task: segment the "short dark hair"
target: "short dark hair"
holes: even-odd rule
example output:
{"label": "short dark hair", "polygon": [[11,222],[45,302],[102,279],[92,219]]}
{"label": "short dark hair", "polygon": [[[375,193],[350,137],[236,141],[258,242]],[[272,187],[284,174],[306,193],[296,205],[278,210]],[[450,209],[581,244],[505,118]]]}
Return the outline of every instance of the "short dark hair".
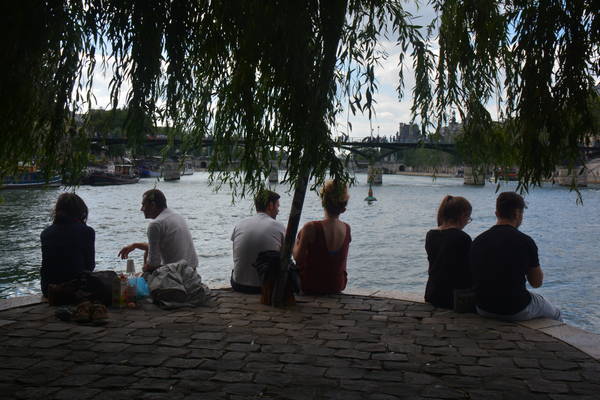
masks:
{"label": "short dark hair", "polygon": [[264,212],[267,208],[270,203],[274,203],[280,199],[280,195],[275,192],[269,190],[263,189],[258,192],[255,197],[254,200],[255,207],[257,212]]}
{"label": "short dark hair", "polygon": [[158,208],[163,209],[167,208],[167,203],[166,198],[162,191],[161,191],[157,189],[150,189],[143,194],[143,202],[147,201],[150,202],[154,203]]}
{"label": "short dark hair", "polygon": [[524,200],[522,196],[515,192],[503,192],[497,197],[496,204],[496,212],[498,217],[505,219],[512,219],[516,217],[516,210],[523,210],[527,208]]}
{"label": "short dark hair", "polygon": [[443,199],[438,209],[437,218],[437,223],[439,227],[446,222],[458,222],[459,218],[465,214],[470,216],[472,211],[472,207],[468,200],[464,197],[447,195]]}
{"label": "short dark hair", "polygon": [[321,192],[322,205],[329,215],[335,217],[346,211],[346,207],[348,202],[349,197],[346,184],[335,180],[329,180],[325,182]]}
{"label": "short dark hair", "polygon": [[53,223],[61,223],[77,221],[84,223],[86,223],[88,215],[88,209],[85,203],[77,194],[68,192],[66,193],[62,193],[58,198],[53,213]]}

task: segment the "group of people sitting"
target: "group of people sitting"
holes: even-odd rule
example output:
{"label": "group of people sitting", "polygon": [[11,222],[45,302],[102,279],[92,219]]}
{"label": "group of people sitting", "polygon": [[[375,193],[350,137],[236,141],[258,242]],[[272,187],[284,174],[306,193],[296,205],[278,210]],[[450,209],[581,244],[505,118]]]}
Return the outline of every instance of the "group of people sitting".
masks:
{"label": "group of people sitting", "polygon": [[[345,185],[330,181],[323,186],[322,195],[325,216],[324,220],[307,223],[299,233],[293,251],[300,273],[301,288],[303,292],[317,294],[340,293],[347,284],[346,262],[351,235],[349,226],[339,220],[339,215],[344,212],[349,196]],[[42,252],[41,287],[44,296],[48,297],[48,286],[69,281],[84,271],[93,271],[95,267],[95,231],[87,225],[88,209],[84,201],[75,193],[63,193],[58,197],[53,214],[53,224],[44,230],[41,235]],[[196,271],[198,260],[191,233],[184,218],[169,208],[164,194],[159,189],[150,189],[143,194],[141,210],[146,218],[151,220],[147,227],[147,242],[135,242],[121,248],[117,255],[126,260],[130,253],[137,249],[144,251],[143,272],[150,273],[162,266],[185,260],[188,266]],[[233,242],[233,270],[231,276],[231,285],[234,290],[246,293],[261,293],[261,282],[257,271],[253,266],[259,254],[266,251],[280,251],[285,238],[285,227],[275,220],[279,211],[279,194],[268,190],[262,190],[255,197],[256,215],[243,220],[234,228],[231,238]]]}
{"label": "group of people sitting", "polygon": [[543,284],[543,272],[539,262],[537,246],[532,238],[518,230],[523,220],[524,211],[526,207],[523,197],[514,192],[503,192],[497,197],[495,214],[497,219],[496,224],[473,240],[462,230],[471,220],[472,205],[463,197],[445,196],[439,207],[437,217],[437,229],[430,230],[427,234],[425,246],[429,262],[428,277],[424,299],[436,307],[453,308],[456,294],[468,289],[473,289],[477,311],[481,316],[511,321],[520,321],[538,318],[549,318],[561,321],[561,311],[541,296],[526,289],[526,280],[535,289]]}
{"label": "group of people sitting", "polygon": [[[429,263],[425,300],[437,307],[453,308],[457,291],[471,289],[475,292],[476,311],[483,316],[515,321],[544,317],[561,320],[560,311],[541,296],[526,289],[526,280],[535,288],[542,286],[543,273],[539,263],[537,247],[533,239],[518,230],[526,207],[523,198],[515,192],[505,192],[498,195],[496,207],[497,224],[473,240],[462,230],[471,220],[472,207],[464,197],[446,196],[441,202],[437,217],[438,227],[427,233],[425,246]],[[328,294],[339,293],[345,289],[347,282],[346,264],[351,236],[350,226],[339,218],[346,208],[349,197],[346,185],[335,181],[327,181],[321,191],[324,219],[306,223],[298,233],[293,249],[293,256],[297,264],[302,292],[308,294]],[[94,253],[95,230],[86,225],[88,210],[82,199],[74,193],[64,193],[59,196],[55,207],[53,224],[41,233],[42,251],[41,286],[43,294],[47,297],[48,285],[67,281],[83,271],[91,271],[95,268]],[[231,237],[233,244],[233,268],[230,279],[232,289],[244,293],[261,293],[262,280],[254,266],[262,252],[281,251],[286,233],[285,226],[276,220],[280,205],[278,193],[262,189],[254,199],[256,214],[241,221],[234,228]],[[125,260],[133,250],[144,250],[144,272],[151,272],[164,265],[185,260],[194,271],[198,265],[198,259],[190,231],[184,218],[169,208],[164,194],[156,188],[143,193],[141,210],[146,218],[151,219],[147,229],[148,242],[135,242],[123,247],[117,254]]]}

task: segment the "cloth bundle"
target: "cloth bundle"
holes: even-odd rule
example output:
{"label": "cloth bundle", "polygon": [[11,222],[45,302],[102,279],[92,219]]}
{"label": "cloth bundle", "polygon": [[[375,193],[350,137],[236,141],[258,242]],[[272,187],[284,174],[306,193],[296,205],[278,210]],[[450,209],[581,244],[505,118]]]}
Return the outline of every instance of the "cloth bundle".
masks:
{"label": "cloth bundle", "polygon": [[202,283],[201,278],[194,268],[190,267],[184,259],[174,263],[166,264],[162,266],[150,273],[144,275],[154,302],[161,307],[167,309],[171,309],[185,307],[194,307],[202,305],[206,303],[210,290],[206,285]]}

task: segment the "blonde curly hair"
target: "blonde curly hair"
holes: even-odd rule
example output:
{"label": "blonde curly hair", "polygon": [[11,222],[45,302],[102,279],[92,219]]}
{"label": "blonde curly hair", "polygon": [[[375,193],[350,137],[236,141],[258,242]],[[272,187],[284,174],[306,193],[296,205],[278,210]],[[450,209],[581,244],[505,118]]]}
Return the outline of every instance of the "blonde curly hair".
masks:
{"label": "blonde curly hair", "polygon": [[330,216],[337,216],[346,211],[346,208],[349,196],[346,184],[332,180],[327,180],[320,192],[323,207]]}

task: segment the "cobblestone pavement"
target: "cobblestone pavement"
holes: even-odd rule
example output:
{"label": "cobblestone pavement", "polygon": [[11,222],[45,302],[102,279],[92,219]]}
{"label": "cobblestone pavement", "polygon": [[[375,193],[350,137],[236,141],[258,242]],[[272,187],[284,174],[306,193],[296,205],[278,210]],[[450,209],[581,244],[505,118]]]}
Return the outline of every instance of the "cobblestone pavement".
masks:
{"label": "cobblestone pavement", "polygon": [[164,312],[148,303],[138,309],[110,310],[110,323],[100,328],[59,321],[54,315],[54,309],[45,304],[0,311],[0,399],[308,399],[492,399],[600,399],[600,363],[568,345],[540,332],[518,325],[481,319],[475,315],[459,314],[408,301],[362,296],[300,297],[298,305],[283,310],[258,304],[258,296],[236,294],[228,290],[214,290],[209,307]]}

